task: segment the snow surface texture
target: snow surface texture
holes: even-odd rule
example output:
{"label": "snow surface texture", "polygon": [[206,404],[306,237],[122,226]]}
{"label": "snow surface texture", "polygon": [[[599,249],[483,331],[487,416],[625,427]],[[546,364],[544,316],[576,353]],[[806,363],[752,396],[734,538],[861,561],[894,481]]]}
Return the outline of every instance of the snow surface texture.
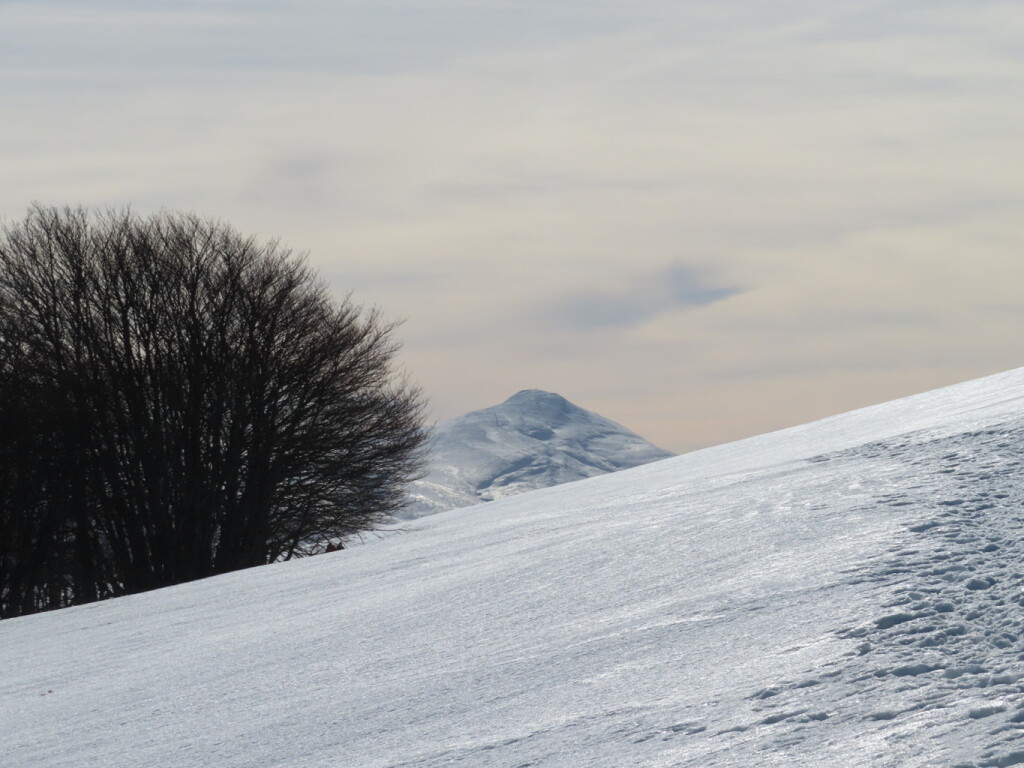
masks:
{"label": "snow surface texture", "polygon": [[189,767],[345,766],[358,768],[461,767],[875,766],[996,768],[1024,764],[1024,369],[761,437],[480,506],[433,515],[365,546],[89,606],[0,622],[0,764],[7,766]]}
{"label": "snow surface texture", "polygon": [[523,390],[497,406],[469,413],[437,425],[431,440],[428,476],[410,485],[409,505],[398,514],[399,518],[410,519],[629,468],[673,456],[613,421],[574,405],[559,395],[539,390]]}

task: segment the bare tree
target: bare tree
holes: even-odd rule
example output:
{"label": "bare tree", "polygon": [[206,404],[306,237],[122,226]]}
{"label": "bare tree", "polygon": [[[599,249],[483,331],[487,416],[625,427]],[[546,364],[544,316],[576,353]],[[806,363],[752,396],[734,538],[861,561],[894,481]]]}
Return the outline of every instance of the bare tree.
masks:
{"label": "bare tree", "polygon": [[0,232],[0,589],[0,616],[10,616],[154,588],[320,551],[326,543],[372,527],[403,503],[405,483],[419,473],[424,436],[422,395],[393,372],[395,325],[347,300],[336,302],[304,261],[279,245],[244,237],[226,225],[183,214],[163,214],[144,219],[128,211],[90,212],[34,206],[24,220]]}

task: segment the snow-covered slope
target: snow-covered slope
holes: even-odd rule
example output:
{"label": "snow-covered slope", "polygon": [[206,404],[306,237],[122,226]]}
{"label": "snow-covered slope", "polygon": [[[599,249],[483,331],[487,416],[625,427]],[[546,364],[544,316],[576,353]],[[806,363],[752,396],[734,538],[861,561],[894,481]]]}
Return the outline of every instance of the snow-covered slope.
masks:
{"label": "snow-covered slope", "polygon": [[13,766],[210,767],[344,766],[348,768],[521,767],[892,766],[1024,766],[1024,369],[741,442],[427,518],[365,546],[99,604],[0,622],[0,764]]}
{"label": "snow-covered slope", "polygon": [[499,405],[466,414],[439,424],[434,431],[430,446],[430,459],[427,477],[410,485],[410,503],[398,516],[409,519],[633,467],[672,456],[617,423],[574,405],[559,395],[539,390],[523,390]]}

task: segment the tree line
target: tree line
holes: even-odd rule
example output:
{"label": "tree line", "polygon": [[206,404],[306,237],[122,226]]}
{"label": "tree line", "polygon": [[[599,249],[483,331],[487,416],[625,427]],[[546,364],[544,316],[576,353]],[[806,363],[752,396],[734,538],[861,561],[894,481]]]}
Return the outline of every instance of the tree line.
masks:
{"label": "tree line", "polygon": [[304,260],[279,244],[244,236],[224,224],[187,214],[165,213],[145,218],[128,211],[102,211],[34,206],[24,219],[0,231],[0,617],[9,617],[142,591],[321,551],[328,543],[372,527],[403,503],[405,484],[419,473],[424,435],[421,392],[394,371],[395,325],[347,300],[337,302]]}

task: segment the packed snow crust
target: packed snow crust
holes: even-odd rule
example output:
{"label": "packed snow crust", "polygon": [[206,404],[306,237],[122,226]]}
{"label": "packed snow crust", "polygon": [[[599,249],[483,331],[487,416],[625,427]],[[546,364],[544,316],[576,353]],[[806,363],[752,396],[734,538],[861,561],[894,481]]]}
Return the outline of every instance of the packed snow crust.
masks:
{"label": "packed snow crust", "polygon": [[0,622],[0,764],[7,766],[164,766],[539,767],[798,766],[1003,767],[1024,763],[1024,369],[613,474],[425,518],[365,546],[89,606]]}
{"label": "packed snow crust", "polygon": [[429,447],[428,475],[410,485],[408,506],[399,513],[399,518],[410,519],[637,466],[673,456],[624,427],[600,415],[576,406],[558,394],[537,390],[522,390],[497,406],[469,413],[441,423],[434,430]]}

